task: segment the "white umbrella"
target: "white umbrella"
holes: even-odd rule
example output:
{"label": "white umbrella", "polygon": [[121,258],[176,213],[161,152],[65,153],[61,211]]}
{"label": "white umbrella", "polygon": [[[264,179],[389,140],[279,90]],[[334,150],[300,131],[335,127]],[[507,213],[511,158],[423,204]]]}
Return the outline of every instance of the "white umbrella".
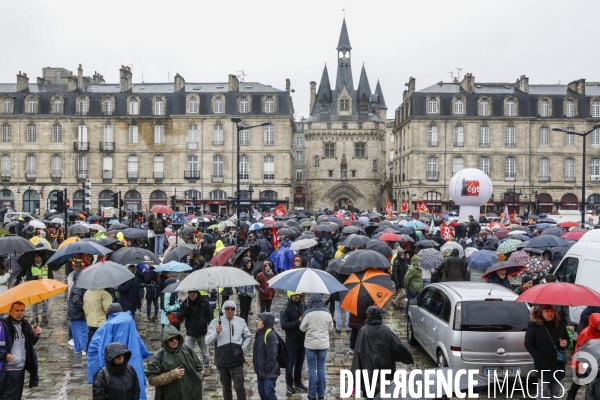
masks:
{"label": "white umbrella", "polygon": [[307,249],[315,246],[319,243],[316,240],[312,239],[302,239],[295,242],[294,241],[290,247],[291,250],[296,250]]}
{"label": "white umbrella", "polygon": [[32,226],[37,229],[46,229],[46,225],[42,222],[37,220],[31,220],[29,223],[30,226]]}
{"label": "white umbrella", "polygon": [[103,226],[96,224],[91,224],[86,226],[91,230],[99,231],[102,232],[106,232],[106,228],[103,227]]}
{"label": "white umbrella", "polygon": [[439,249],[443,252],[446,248],[456,249],[459,251],[459,255],[460,257],[464,257],[465,252],[462,247],[459,243],[452,241],[450,241],[446,243]]}
{"label": "white umbrella", "polygon": [[53,218],[50,222],[53,224],[63,224],[64,220],[60,218],[56,217],[57,218]]}
{"label": "white umbrella", "polygon": [[107,261],[103,262],[97,263],[83,270],[80,274],[77,280],[76,286],[82,288],[94,290],[95,289],[100,289],[116,287],[136,277],[125,267],[114,262]]}
{"label": "white umbrella", "polygon": [[478,248],[472,247],[467,247],[464,251],[465,255],[467,258],[473,254],[474,253],[480,250],[476,249]]}
{"label": "white umbrella", "polygon": [[190,274],[184,279],[181,282],[177,289],[180,292],[214,289],[222,287],[235,287],[251,285],[258,285],[257,281],[253,279],[251,275],[237,268],[229,267],[212,267],[201,269]]}
{"label": "white umbrella", "polygon": [[529,234],[525,231],[520,230],[516,230],[514,231],[510,231],[508,234],[508,236],[519,235],[525,235]]}

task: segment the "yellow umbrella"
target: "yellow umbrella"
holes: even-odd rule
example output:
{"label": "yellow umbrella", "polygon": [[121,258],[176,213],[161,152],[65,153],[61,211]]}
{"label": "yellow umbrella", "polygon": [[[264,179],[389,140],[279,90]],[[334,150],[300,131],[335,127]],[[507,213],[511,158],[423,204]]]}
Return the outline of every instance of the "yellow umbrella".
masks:
{"label": "yellow umbrella", "polygon": [[11,305],[17,301],[23,302],[27,306],[31,306],[67,290],[68,286],[62,282],[52,279],[44,279],[40,280],[35,280],[26,282],[16,286],[4,292],[0,297],[0,313],[4,313],[9,312]]}
{"label": "yellow umbrella", "polygon": [[42,243],[45,248],[52,249],[52,247],[50,243],[44,238],[42,238],[38,236],[35,236],[30,239],[30,242],[36,246],[40,243]]}
{"label": "yellow umbrella", "polygon": [[73,236],[63,241],[58,247],[58,249],[59,249],[71,243],[73,243],[82,239],[77,236]]}

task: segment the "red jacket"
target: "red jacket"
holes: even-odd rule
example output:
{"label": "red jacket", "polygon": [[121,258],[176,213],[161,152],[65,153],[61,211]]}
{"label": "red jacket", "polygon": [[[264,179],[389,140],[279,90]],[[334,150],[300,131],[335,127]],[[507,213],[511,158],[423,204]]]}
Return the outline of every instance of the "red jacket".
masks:
{"label": "red jacket", "polygon": [[259,291],[259,300],[273,300],[275,294],[275,290],[268,285],[267,281],[275,276],[273,272],[268,278],[264,271],[264,262],[263,265],[262,271],[256,277],[256,281],[260,284],[255,286]]}

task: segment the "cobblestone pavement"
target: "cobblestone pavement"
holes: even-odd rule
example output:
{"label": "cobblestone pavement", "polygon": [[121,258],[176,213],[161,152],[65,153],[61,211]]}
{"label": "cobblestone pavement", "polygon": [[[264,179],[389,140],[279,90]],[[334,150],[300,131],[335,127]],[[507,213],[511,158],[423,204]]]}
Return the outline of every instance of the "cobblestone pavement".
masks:
{"label": "cobblestone pavement", "polygon": [[[43,333],[36,347],[39,361],[40,383],[38,387],[29,389],[27,380],[25,386],[24,399],[92,399],[91,385],[87,383],[86,358],[80,354],[75,354],[72,347],[67,345],[66,292],[50,299],[50,323],[42,325]],[[349,335],[343,329],[341,334],[333,333],[330,340],[331,345],[326,362],[327,388],[326,399],[338,399],[340,394],[339,370],[351,367],[352,356],[348,353]],[[146,323],[145,311],[135,317],[137,327],[148,349],[152,353],[160,348],[161,323]],[[397,311],[388,306],[384,310],[384,323],[391,327],[406,344],[406,321],[401,311]],[[204,379],[203,399],[222,399],[222,393],[217,371],[213,368]],[[256,383],[256,377],[252,368],[252,346],[246,354],[246,384],[248,399],[259,399]],[[412,369],[435,368],[434,363],[418,345],[409,347],[416,363],[410,366],[398,365]],[[278,291],[272,310],[277,316],[286,299],[283,293]],[[284,371],[277,382],[277,396],[281,399],[286,399]],[[307,393],[303,392],[287,397],[291,400],[307,400]],[[253,309],[255,314],[250,316],[250,326],[254,329],[256,325],[257,310]],[[147,387],[148,400],[154,399],[153,387]],[[56,279],[64,281],[64,275],[60,272],[56,274]],[[584,390],[580,389],[577,399],[584,399]],[[570,385],[570,380],[565,379],[563,383],[567,390]],[[487,394],[482,393],[479,398],[486,399]],[[307,384],[305,363],[304,383]],[[277,324],[276,329],[284,335]],[[25,316],[30,320],[30,313]],[[236,300],[235,295],[231,300]],[[195,351],[199,352],[198,346]]]}

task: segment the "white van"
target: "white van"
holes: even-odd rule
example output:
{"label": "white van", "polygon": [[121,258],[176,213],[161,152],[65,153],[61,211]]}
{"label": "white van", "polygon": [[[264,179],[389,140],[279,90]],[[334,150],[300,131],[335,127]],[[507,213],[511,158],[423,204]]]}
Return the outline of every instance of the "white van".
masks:
{"label": "white van", "polygon": [[[588,231],[575,245],[570,248],[554,272],[560,282],[564,282],[573,283],[588,287],[600,293],[600,229]],[[585,307],[580,306],[578,307],[570,307],[570,317],[573,322],[578,323],[581,313]]]}

